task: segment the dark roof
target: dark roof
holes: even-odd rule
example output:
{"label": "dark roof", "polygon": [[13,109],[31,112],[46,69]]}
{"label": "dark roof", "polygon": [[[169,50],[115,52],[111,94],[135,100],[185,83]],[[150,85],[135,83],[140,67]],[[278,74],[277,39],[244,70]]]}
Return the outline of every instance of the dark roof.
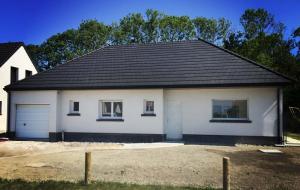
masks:
{"label": "dark roof", "polygon": [[287,77],[272,71],[254,62],[204,41],[189,41],[162,43],[142,44],[111,46],[102,48],[58,66],[52,69],[45,71],[7,87],[6,90],[31,90],[88,89],[136,88],[198,87],[229,86],[249,86],[258,85],[262,86],[281,85],[291,82]]}
{"label": "dark roof", "polygon": [[6,43],[0,43],[0,68],[17,50],[22,46],[23,46],[25,45],[21,42],[10,42]]}

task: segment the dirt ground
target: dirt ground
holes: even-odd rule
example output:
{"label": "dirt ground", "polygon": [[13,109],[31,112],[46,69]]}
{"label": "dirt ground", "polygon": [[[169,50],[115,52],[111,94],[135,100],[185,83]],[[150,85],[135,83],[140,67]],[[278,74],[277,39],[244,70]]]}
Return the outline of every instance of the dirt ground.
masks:
{"label": "dirt ground", "polygon": [[231,182],[233,189],[300,189],[300,147],[294,147],[276,148],[282,151],[282,154],[268,154],[257,151],[262,148],[274,149],[276,147],[247,146],[247,145],[232,146],[186,145],[161,148],[133,149],[124,149],[125,145],[120,144],[98,143],[58,143],[36,142],[8,141],[10,142],[0,142],[0,178],[12,179],[19,178],[31,181],[34,180],[58,180],[77,181],[83,179],[84,171],[84,153],[87,149],[92,152],[92,179],[96,180],[120,182],[143,184],[162,184],[186,186],[210,186],[220,188],[222,185],[222,157],[227,156],[231,158]]}

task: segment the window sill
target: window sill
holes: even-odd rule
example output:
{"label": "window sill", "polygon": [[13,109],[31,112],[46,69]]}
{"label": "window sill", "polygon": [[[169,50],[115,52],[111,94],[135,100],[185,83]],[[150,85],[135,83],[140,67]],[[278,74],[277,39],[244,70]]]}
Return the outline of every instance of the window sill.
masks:
{"label": "window sill", "polygon": [[68,114],[66,115],[68,116],[80,116],[80,113],[70,113]]}
{"label": "window sill", "polygon": [[109,121],[118,122],[122,122],[125,120],[121,118],[120,119],[106,118],[99,118],[101,119],[96,119],[96,121]]}
{"label": "window sill", "polygon": [[252,121],[250,120],[241,120],[227,119],[211,119],[210,122],[225,123],[252,123]]}
{"label": "window sill", "polygon": [[154,117],[157,115],[154,113],[144,113],[140,115],[143,116],[149,116],[152,117],[150,116]]}

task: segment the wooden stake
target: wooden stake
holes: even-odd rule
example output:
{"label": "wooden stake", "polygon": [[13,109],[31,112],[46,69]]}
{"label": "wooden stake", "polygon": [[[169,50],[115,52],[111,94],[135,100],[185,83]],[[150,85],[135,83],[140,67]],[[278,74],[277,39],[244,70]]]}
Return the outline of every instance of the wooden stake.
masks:
{"label": "wooden stake", "polygon": [[230,170],[229,172],[230,158],[228,157],[223,157],[223,190],[230,190]]}
{"label": "wooden stake", "polygon": [[91,152],[86,152],[85,155],[85,184],[88,185],[90,180],[91,163]]}

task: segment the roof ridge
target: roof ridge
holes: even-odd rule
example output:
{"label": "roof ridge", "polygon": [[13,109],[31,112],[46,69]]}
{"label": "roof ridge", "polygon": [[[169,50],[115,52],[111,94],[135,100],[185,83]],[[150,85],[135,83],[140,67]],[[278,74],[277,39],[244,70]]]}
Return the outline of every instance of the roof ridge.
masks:
{"label": "roof ridge", "polygon": [[196,42],[200,40],[192,39],[191,40],[187,40],[175,41],[163,41],[153,42],[143,43],[139,43],[123,44],[114,44],[110,45],[108,44],[105,48],[121,47],[132,46],[144,46],[142,45],[147,46],[153,45],[164,44],[173,44],[177,43],[192,42]]}
{"label": "roof ridge", "polygon": [[295,82],[296,80],[286,75],[273,70],[274,69],[272,69],[268,67],[258,63],[250,59],[236,53],[227,49],[221,47],[207,41],[203,39],[201,39],[199,38],[198,40],[208,44],[217,48],[230,54],[246,61],[253,64],[258,66],[271,72],[286,79],[290,80]]}

